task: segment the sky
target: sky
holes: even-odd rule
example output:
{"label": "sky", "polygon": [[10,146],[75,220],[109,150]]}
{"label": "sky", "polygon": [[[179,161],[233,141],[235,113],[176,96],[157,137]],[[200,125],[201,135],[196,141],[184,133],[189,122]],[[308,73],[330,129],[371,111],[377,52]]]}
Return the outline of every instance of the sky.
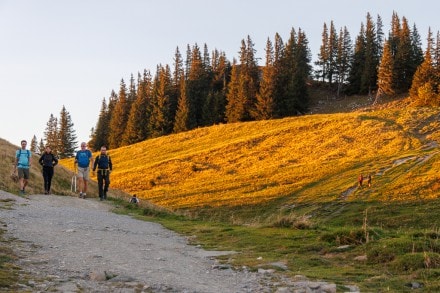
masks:
{"label": "sky", "polygon": [[436,0],[306,0],[223,0],[219,1],[203,0],[34,0],[0,0],[0,137],[18,146],[23,138],[30,142],[35,134],[38,141],[43,138],[47,123],[51,114],[58,118],[64,105],[71,117],[78,143],[89,140],[92,128],[96,126],[103,99],[108,99],[113,89],[117,94],[122,78],[128,85],[132,74],[137,78],[137,74],[147,69],[155,76],[157,64],[173,66],[173,59],[177,47],[185,58],[187,45],[203,47],[205,43],[210,53],[214,49],[225,52],[228,61],[238,57],[241,41],[251,36],[260,66],[264,64],[264,50],[268,37],[272,42],[277,32],[286,43],[292,28],[304,31],[308,39],[313,61],[317,59],[324,22],[329,25],[332,20],[337,31],[346,25],[354,42],[369,12],[375,22],[378,14],[382,18],[384,34],[388,35],[393,10],[401,17],[406,17],[411,27],[415,23],[421,38],[425,41],[429,26],[435,36],[440,27],[440,2]]}

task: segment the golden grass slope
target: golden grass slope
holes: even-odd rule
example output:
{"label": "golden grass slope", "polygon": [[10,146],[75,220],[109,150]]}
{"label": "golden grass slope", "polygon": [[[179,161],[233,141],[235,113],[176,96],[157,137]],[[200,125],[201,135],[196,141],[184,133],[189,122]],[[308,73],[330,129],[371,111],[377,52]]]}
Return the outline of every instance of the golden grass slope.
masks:
{"label": "golden grass slope", "polygon": [[[155,204],[174,209],[246,205],[252,205],[279,199],[288,202],[349,200],[407,200],[436,198],[440,195],[438,141],[439,109],[403,107],[397,108],[390,107],[382,110],[347,113],[310,115],[276,120],[219,125],[149,140],[133,145],[109,151],[114,165],[111,186],[132,193]],[[360,173],[373,175],[373,187],[356,189],[356,179]],[[72,165],[71,160],[61,162],[68,167]]]}

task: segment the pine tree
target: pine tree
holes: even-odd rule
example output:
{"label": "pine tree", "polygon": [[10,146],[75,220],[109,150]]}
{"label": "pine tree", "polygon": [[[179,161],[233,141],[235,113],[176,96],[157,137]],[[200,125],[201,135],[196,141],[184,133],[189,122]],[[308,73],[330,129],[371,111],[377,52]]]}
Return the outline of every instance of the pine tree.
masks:
{"label": "pine tree", "polygon": [[427,41],[427,48],[425,52],[424,59],[422,63],[417,69],[412,82],[412,85],[409,92],[411,97],[417,104],[422,105],[433,105],[437,104],[436,95],[432,94],[437,92],[438,88],[438,84],[436,80],[436,72],[435,68],[433,64],[432,56],[434,44],[431,29],[429,29]]}
{"label": "pine tree", "polygon": [[31,152],[39,154],[38,144],[37,137],[34,135],[31,141],[30,146],[30,150]]}
{"label": "pine tree", "polygon": [[149,130],[148,126],[150,118],[150,114],[149,112],[150,106],[151,84],[151,78],[150,73],[145,71],[143,76],[140,80],[136,99],[132,105],[127,123],[126,131],[123,137],[124,144],[128,145],[136,143],[144,140],[148,138],[149,134]]}
{"label": "pine tree", "polygon": [[75,131],[73,127],[74,125],[71,118],[70,113],[66,109],[64,105],[60,113],[60,118],[58,134],[60,144],[57,150],[57,155],[61,158],[68,158],[73,156],[75,151],[76,145],[77,144]]}
{"label": "pine tree", "polygon": [[275,114],[275,104],[274,99],[275,79],[274,56],[273,45],[268,37],[266,44],[266,61],[265,66],[263,69],[263,73],[259,91],[256,96],[256,102],[255,111],[251,114],[255,120],[261,120],[274,118]]}
{"label": "pine tree", "polygon": [[330,56],[329,58],[329,51],[328,47],[329,43],[328,29],[326,24],[325,22],[323,26],[322,39],[319,53],[318,54],[318,60],[314,63],[319,67],[315,70],[315,74],[318,79],[321,79],[322,82],[325,82],[328,75],[328,69]]}
{"label": "pine tree", "polygon": [[362,22],[361,25],[360,32],[356,38],[353,57],[353,60],[348,80],[349,82],[348,90],[348,94],[358,94],[361,88],[361,84],[362,72],[364,71],[365,61],[365,53],[366,49],[365,38],[365,30],[364,25]]}
{"label": "pine tree", "polygon": [[52,114],[50,114],[50,117],[46,125],[46,128],[44,133],[46,144],[50,146],[53,152],[56,154],[60,148],[60,145],[58,133],[58,121],[56,117]]}
{"label": "pine tree", "polygon": [[42,154],[45,150],[45,146],[43,140],[44,139],[40,139],[38,150],[38,154]]}
{"label": "pine tree", "polygon": [[177,109],[173,132],[176,133],[187,131],[192,129],[196,127],[196,121],[195,117],[191,117],[190,115],[194,115],[196,111],[191,110],[191,106],[190,101],[187,97],[186,92],[186,83],[182,72],[182,77],[180,80],[181,83],[180,88],[180,96],[178,102],[178,109]]}
{"label": "pine tree", "polygon": [[156,137],[171,133],[173,125],[173,121],[170,114],[170,99],[169,99],[172,88],[171,79],[171,75],[170,71],[169,66],[159,66],[153,84],[151,107],[150,126],[150,132],[152,137]]}
{"label": "pine tree", "polygon": [[352,44],[350,36],[348,30],[345,26],[344,29],[341,29],[339,34],[338,41],[336,63],[336,73],[335,71],[337,86],[337,97],[339,97],[343,86],[344,86],[349,76],[353,56],[352,55]]}
{"label": "pine tree", "polygon": [[100,150],[101,146],[109,146],[109,130],[110,126],[109,119],[109,112],[107,103],[105,98],[103,98],[102,102],[99,116],[91,141],[89,141],[89,147],[94,151]]}
{"label": "pine tree", "polygon": [[244,116],[244,103],[241,98],[239,94],[239,69],[235,57],[233,60],[231,74],[231,79],[228,85],[228,89],[226,97],[227,98],[226,111],[226,119],[228,123],[232,123],[242,121]]}
{"label": "pine tree", "polygon": [[110,125],[109,144],[109,148],[117,148],[123,145],[123,136],[126,129],[130,108],[130,104],[127,100],[127,89],[124,80],[122,79],[120,84],[120,88],[118,97],[114,104],[114,108],[111,115]]}
{"label": "pine tree", "polygon": [[364,66],[361,77],[360,92],[362,94],[368,93],[370,96],[372,91],[376,88],[377,82],[377,70],[379,63],[380,59],[379,52],[379,46],[377,42],[377,38],[376,29],[375,25],[369,13],[367,13],[366,25],[365,36],[365,61]]}
{"label": "pine tree", "polygon": [[220,123],[225,121],[226,101],[227,84],[228,84],[230,77],[231,66],[224,52],[220,52],[217,50],[213,50],[212,55],[211,61],[212,79],[210,89],[210,94],[212,97],[212,108],[210,109],[212,120],[211,124]]}

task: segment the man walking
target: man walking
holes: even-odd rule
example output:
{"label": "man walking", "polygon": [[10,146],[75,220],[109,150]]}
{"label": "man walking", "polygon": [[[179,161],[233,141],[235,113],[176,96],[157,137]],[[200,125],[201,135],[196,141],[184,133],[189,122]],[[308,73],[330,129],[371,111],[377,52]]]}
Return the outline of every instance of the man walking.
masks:
{"label": "man walking", "polygon": [[79,190],[80,192],[79,197],[85,199],[88,185],[88,181],[90,177],[89,172],[90,174],[90,168],[93,164],[93,157],[91,151],[86,148],[87,146],[85,142],[81,142],[81,149],[76,154],[74,163],[74,167],[77,172],[78,181],[79,185]]}
{"label": "man walking", "polygon": [[99,195],[101,201],[107,199],[107,194],[110,182],[110,174],[112,170],[112,162],[110,156],[107,155],[107,150],[105,146],[102,146],[100,150],[102,152],[96,158],[94,162],[93,169],[93,173],[98,168],[97,172],[97,176]]}
{"label": "man walking", "polygon": [[22,140],[21,143],[21,149],[17,150],[16,153],[15,159],[14,174],[18,169],[18,175],[20,187],[20,194],[23,195],[25,194],[25,187],[27,186],[30,174],[31,160],[32,153],[28,150],[26,148],[27,144],[27,140]]}

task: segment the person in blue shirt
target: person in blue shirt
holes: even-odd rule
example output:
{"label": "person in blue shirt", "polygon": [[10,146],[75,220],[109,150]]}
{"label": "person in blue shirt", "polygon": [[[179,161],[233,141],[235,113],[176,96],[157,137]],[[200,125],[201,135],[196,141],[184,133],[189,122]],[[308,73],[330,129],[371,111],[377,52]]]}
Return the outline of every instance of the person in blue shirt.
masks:
{"label": "person in blue shirt", "polygon": [[97,167],[97,177],[99,194],[100,200],[107,200],[107,194],[110,183],[110,174],[112,170],[112,162],[110,157],[107,153],[107,150],[105,146],[101,146],[101,153],[95,158],[93,168],[94,173]]}
{"label": "person in blue shirt", "polygon": [[90,180],[90,167],[93,166],[93,161],[94,163],[93,157],[91,151],[87,149],[87,146],[85,142],[81,142],[81,149],[76,154],[74,162],[74,169],[76,170],[77,174],[79,189],[79,197],[85,199],[87,191],[88,183],[89,178]]}
{"label": "person in blue shirt", "polygon": [[26,148],[27,144],[27,140],[22,140],[21,143],[21,149],[20,149],[16,151],[14,173],[18,170],[18,174],[20,189],[20,194],[23,195],[25,194],[25,188],[28,184],[29,177],[30,173],[31,161],[32,153],[28,150]]}

